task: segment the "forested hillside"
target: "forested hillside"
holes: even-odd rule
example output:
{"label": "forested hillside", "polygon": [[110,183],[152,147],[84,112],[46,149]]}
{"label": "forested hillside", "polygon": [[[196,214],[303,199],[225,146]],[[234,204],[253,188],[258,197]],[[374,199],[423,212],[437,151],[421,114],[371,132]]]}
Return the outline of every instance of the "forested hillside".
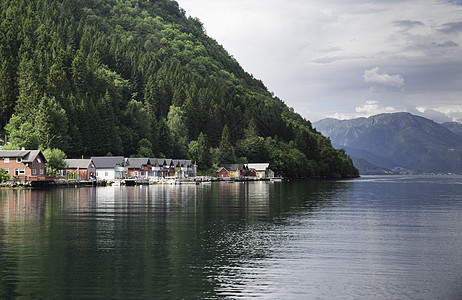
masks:
{"label": "forested hillside", "polygon": [[186,16],[175,0],[1,0],[0,5],[0,114],[2,135],[7,134],[12,147],[41,148],[60,148],[70,157],[113,154],[113,155],[184,158],[195,160],[203,171],[214,164],[250,161],[254,162],[269,161],[273,170],[278,174],[297,177],[308,176],[357,176],[357,171],[343,151],[333,149],[329,140],[313,130],[309,121],[305,120],[268,91],[264,84],[244,71],[226,50],[206,35],[200,20]]}

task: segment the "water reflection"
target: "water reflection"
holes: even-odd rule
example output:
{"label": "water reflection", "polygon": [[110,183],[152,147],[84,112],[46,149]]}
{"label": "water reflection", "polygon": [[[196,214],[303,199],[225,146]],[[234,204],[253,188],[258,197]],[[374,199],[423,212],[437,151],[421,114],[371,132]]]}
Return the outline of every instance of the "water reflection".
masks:
{"label": "water reflection", "polygon": [[[269,249],[275,245],[284,243],[266,232],[275,226],[270,220],[280,217],[281,212],[306,207],[297,192],[278,184],[260,183],[229,183],[197,185],[169,185],[92,188],[70,188],[47,190],[2,190],[0,196],[0,266],[2,270],[0,282],[0,299],[17,295],[35,298],[87,296],[91,298],[124,298],[139,294],[143,298],[149,298],[153,295],[167,295],[174,298],[188,296],[203,298],[214,298],[236,280],[247,263],[256,264],[259,259],[267,256]],[[316,206],[314,199],[308,206]]]}
{"label": "water reflection", "polygon": [[[385,299],[427,295],[429,286],[436,290],[432,276],[425,276],[430,270],[418,261],[439,262],[431,268],[450,275],[457,281],[460,277],[459,261],[445,262],[446,258],[453,257],[461,244],[460,222],[462,185],[445,187],[420,179],[416,183],[364,178],[359,180],[339,182],[329,181],[299,181],[287,183],[218,183],[198,185],[161,185],[126,187],[70,188],[46,190],[0,190],[0,299],[19,297],[30,299],[57,298],[119,299],[186,298],[210,299],[263,297],[276,298],[305,298],[306,294],[314,297],[351,299],[370,296]],[[425,285],[416,282],[416,271],[424,273],[420,279]],[[436,204],[431,200],[444,193],[444,199]],[[438,273],[441,279],[449,276]],[[439,245],[444,245],[444,252],[439,249]]]}

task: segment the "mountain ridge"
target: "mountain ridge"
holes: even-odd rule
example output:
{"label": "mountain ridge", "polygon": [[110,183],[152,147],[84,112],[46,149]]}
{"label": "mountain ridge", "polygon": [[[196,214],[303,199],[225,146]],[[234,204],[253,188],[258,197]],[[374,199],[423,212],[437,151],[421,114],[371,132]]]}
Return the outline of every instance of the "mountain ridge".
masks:
{"label": "mountain ridge", "polygon": [[441,173],[462,173],[462,136],[455,134],[441,125],[431,120],[404,112],[401,113],[380,114],[366,118],[347,120],[324,119],[312,124],[316,129],[330,138],[334,146],[344,148],[347,154],[361,158],[386,169],[403,168],[422,173],[428,172]]}

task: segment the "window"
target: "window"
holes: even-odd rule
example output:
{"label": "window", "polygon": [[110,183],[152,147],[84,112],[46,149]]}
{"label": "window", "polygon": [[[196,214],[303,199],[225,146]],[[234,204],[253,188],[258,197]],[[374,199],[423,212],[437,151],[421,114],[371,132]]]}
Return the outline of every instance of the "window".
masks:
{"label": "window", "polygon": [[108,177],[108,172],[105,172],[105,177]]}
{"label": "window", "polygon": [[36,175],[37,171],[36,173],[36,169],[33,169],[32,171],[33,175]]}
{"label": "window", "polygon": [[23,158],[20,157],[16,158],[16,162],[19,163],[23,162],[22,161],[22,159]]}
{"label": "window", "polygon": [[10,158],[4,158],[4,163],[9,163],[10,162]]}
{"label": "window", "polygon": [[20,175],[25,174],[25,170],[24,168],[18,169],[16,167],[15,172],[15,176],[16,176]]}
{"label": "window", "polygon": [[3,170],[7,171],[5,172],[9,174],[9,169],[8,168]]}
{"label": "window", "polygon": [[37,162],[40,164],[41,163],[41,159],[39,158],[37,158]]}
{"label": "window", "polygon": [[40,175],[43,175],[44,173],[44,169],[40,169]]}

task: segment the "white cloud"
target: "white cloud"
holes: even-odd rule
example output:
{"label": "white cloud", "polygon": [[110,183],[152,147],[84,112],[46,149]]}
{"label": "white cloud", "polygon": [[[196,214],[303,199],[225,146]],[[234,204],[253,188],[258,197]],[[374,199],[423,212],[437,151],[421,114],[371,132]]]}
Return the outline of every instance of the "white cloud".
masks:
{"label": "white cloud", "polygon": [[365,82],[370,83],[376,83],[384,85],[389,86],[400,88],[400,87],[404,86],[404,80],[401,75],[397,74],[396,75],[392,75],[385,73],[381,72],[380,74],[378,67],[373,68],[365,71],[363,77]]}
{"label": "white cloud", "polygon": [[433,120],[438,123],[449,122],[462,122],[462,105],[456,105],[447,107],[443,106],[423,107],[408,108],[409,112],[429,119]]}
{"label": "white cloud", "polygon": [[366,114],[367,109],[374,111],[374,104],[364,104],[364,99],[373,99],[380,102],[377,111],[387,112],[387,107],[402,111],[409,107],[423,107],[444,113],[452,118],[462,118],[461,110],[455,108],[462,100],[462,61],[460,57],[462,45],[462,7],[450,2],[439,0],[396,0],[392,1],[358,0],[349,1],[339,0],[318,1],[314,0],[230,0],[226,1],[206,0],[178,0],[180,6],[186,9],[187,14],[198,18],[203,22],[208,34],[232,54],[245,70],[264,82],[268,89],[307,118],[318,118],[322,115],[345,115]]}
{"label": "white cloud", "polygon": [[367,117],[378,114],[384,113],[388,113],[397,112],[396,108],[390,106],[386,106],[375,100],[368,100],[361,106],[355,108],[356,112],[358,113],[357,116],[363,116]]}

